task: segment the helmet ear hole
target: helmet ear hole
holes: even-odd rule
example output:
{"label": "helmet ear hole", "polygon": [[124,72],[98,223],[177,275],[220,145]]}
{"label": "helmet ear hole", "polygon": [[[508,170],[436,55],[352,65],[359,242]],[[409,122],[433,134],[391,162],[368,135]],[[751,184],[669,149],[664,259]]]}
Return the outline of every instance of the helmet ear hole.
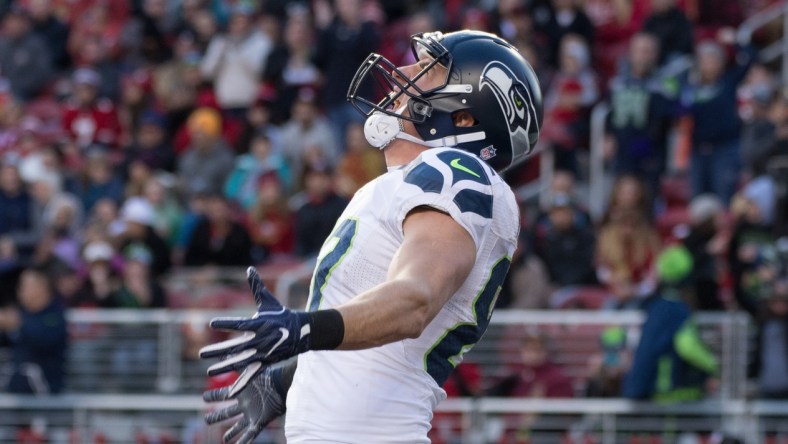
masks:
{"label": "helmet ear hole", "polygon": [[467,110],[460,110],[452,113],[452,120],[456,128],[457,127],[471,127],[475,126],[479,124],[478,120]]}

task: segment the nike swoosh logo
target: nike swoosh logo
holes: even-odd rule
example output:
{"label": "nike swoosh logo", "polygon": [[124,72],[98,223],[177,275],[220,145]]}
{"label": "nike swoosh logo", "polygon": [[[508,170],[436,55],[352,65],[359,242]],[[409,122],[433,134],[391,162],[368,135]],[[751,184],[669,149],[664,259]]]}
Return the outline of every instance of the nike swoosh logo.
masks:
{"label": "nike swoosh logo", "polygon": [[465,172],[474,176],[480,179],[480,175],[464,166],[459,163],[461,159],[462,158],[454,158],[450,163],[451,166],[457,169]]}
{"label": "nike swoosh logo", "polygon": [[280,328],[281,335],[282,335],[277,343],[276,342],[265,356],[266,357],[270,356],[280,345],[287,340],[289,336],[289,332],[288,330],[284,328]]}

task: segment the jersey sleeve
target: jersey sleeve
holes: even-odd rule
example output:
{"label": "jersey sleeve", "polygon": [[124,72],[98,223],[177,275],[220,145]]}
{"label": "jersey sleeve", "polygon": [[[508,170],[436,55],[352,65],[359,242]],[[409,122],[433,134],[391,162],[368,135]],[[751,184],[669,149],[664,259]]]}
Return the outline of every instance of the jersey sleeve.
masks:
{"label": "jersey sleeve", "polygon": [[403,172],[403,181],[396,195],[393,221],[397,230],[402,234],[402,225],[407,214],[415,208],[421,206],[428,206],[448,214],[470,234],[478,250],[485,229],[489,228],[493,214],[494,196],[491,177],[496,174],[479,159],[462,151],[450,149],[446,150],[434,149],[423,152],[417,161],[407,167]]}

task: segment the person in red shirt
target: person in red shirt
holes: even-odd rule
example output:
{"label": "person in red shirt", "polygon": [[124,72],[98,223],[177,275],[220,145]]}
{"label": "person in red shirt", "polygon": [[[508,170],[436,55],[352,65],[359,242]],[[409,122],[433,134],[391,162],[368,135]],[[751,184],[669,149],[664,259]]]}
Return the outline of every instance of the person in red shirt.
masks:
{"label": "person in red shirt", "polygon": [[72,78],[74,90],[72,96],[65,106],[62,120],[63,130],[72,137],[78,147],[83,149],[93,144],[99,144],[114,148],[118,146],[121,129],[116,108],[110,100],[98,97],[98,86],[100,82],[100,76],[96,71],[86,68],[80,68],[75,71]]}
{"label": "person in red shirt", "polygon": [[[571,379],[566,375],[563,367],[550,359],[551,353],[548,336],[541,332],[532,333],[528,332],[519,342],[519,362],[511,365],[509,375],[487,391],[489,395],[535,398],[569,398],[574,396],[574,390]],[[538,415],[534,414],[513,414],[504,416],[505,427],[498,441],[500,443],[513,443],[530,442],[535,432],[541,428]]]}

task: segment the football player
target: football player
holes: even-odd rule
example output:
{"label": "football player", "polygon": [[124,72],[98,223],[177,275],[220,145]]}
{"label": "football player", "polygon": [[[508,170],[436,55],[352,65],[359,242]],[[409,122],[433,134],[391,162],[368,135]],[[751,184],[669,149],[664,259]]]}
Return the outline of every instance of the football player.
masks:
{"label": "football player", "polygon": [[534,71],[513,46],[495,35],[474,31],[422,33],[411,37],[416,64],[398,68],[382,56],[374,53],[358,68],[347,97],[366,117],[365,134],[369,142],[383,151],[389,171],[361,188],[341,216],[319,254],[305,312],[283,308],[265,288],[253,267],[247,273],[259,309],[252,318],[215,318],[210,327],[241,332],[241,336],[202,348],[202,358],[222,358],[208,370],[212,374],[235,370],[243,371],[234,385],[204,393],[207,402],[238,401],[207,416],[209,424],[241,415],[224,437],[227,442],[242,433],[238,442],[251,442],[269,421],[287,411],[285,433],[289,443],[427,443],[433,409],[446,396],[441,387],[450,373],[484,333],[513,254],[519,230],[518,206],[513,193],[498,173],[523,160],[537,143],[543,103]]}

